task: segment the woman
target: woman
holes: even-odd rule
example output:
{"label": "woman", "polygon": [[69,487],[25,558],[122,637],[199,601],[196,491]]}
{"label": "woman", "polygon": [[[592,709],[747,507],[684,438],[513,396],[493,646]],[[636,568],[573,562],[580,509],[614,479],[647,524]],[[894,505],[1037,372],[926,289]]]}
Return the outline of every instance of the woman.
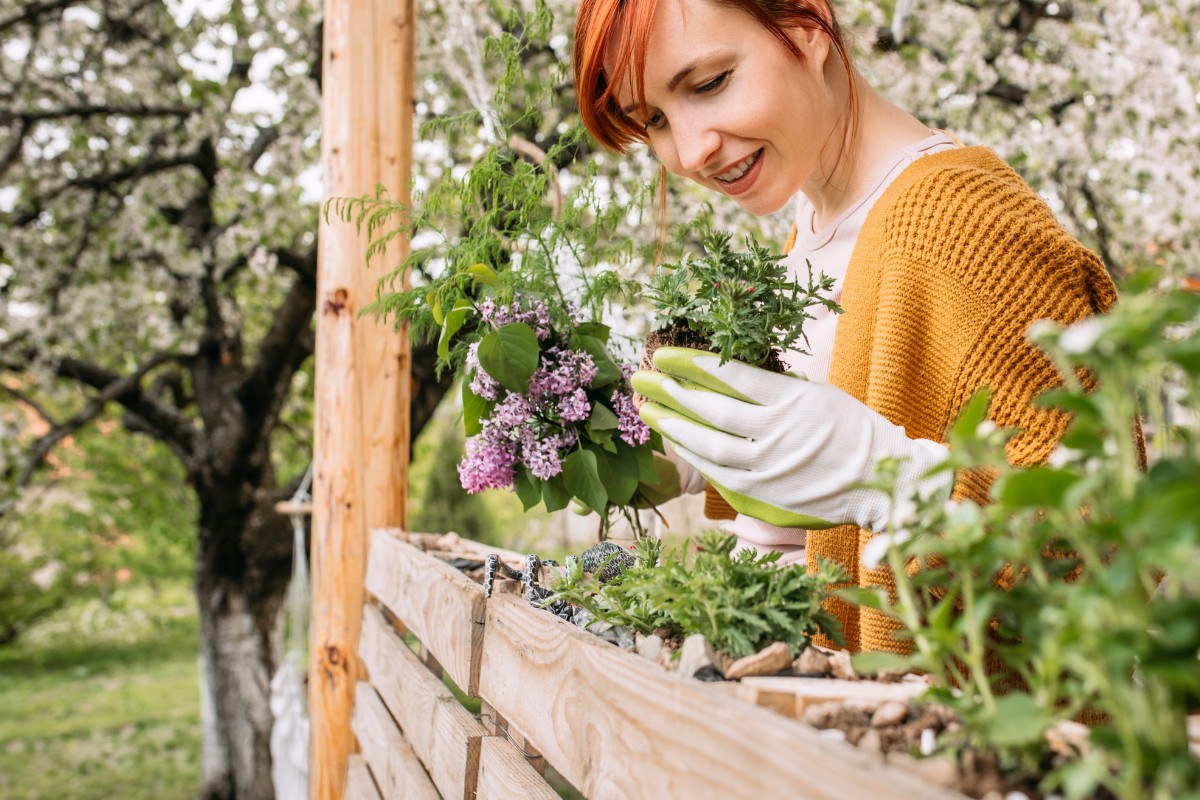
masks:
{"label": "woman", "polygon": [[[1044,460],[1067,425],[1064,416],[1031,406],[1034,395],[1062,382],[1049,360],[1024,338],[1030,322],[1047,317],[1066,324],[1110,308],[1116,290],[1099,260],[1061,229],[1044,203],[988,149],[963,146],[880,97],[853,70],[832,9],[822,0],[583,0],[577,30],[575,69],[583,121],[602,144],[617,151],[645,141],[668,171],[731,197],[753,215],[775,214],[794,200],[798,235],[788,258],[793,270],[808,261],[834,278],[844,316],[822,315],[806,328],[812,356],[792,353],[785,359],[809,380],[781,376],[691,350],[659,349],[654,360],[658,373],[638,372],[634,387],[649,400],[642,416],[669,440],[680,458],[700,472],[740,514],[731,526],[746,546],[782,550],[788,559],[835,558],[859,585],[890,585],[889,572],[860,564],[862,546],[888,523],[889,498],[852,485],[872,477],[881,458],[901,459],[898,495],[915,493],[987,501],[987,476],[936,470],[947,454],[943,435],[967,398],[983,385],[992,389],[991,419],[1023,431],[1009,443],[1008,458],[1017,465]],[[901,651],[891,620],[877,612],[836,603],[849,648]]]}

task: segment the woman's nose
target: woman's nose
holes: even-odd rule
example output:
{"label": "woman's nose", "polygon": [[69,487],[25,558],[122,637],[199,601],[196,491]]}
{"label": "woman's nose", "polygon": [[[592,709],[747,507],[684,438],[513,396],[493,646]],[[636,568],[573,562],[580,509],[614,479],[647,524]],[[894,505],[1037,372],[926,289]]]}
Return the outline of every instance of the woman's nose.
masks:
{"label": "woman's nose", "polygon": [[720,147],[720,134],[711,126],[704,124],[698,119],[683,125],[677,125],[672,129],[675,134],[677,154],[682,170],[688,173],[699,173],[710,161]]}

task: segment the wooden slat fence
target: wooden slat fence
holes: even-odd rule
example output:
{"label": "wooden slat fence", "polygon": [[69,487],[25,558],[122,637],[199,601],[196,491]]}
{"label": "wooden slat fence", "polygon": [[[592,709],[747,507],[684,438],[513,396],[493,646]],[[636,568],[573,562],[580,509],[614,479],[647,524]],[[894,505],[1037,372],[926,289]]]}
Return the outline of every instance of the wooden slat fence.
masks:
{"label": "wooden slat fence", "polygon": [[[945,790],[844,743],[827,740],[807,725],[738,699],[727,687],[681,678],[528,605],[518,593],[497,593],[485,603],[480,586],[452,567],[409,542],[409,536],[393,529],[372,531],[360,652],[371,678],[357,687],[353,724],[362,756],[349,766],[347,798],[443,798],[447,800],[551,800],[558,796],[540,773],[543,757],[574,786],[592,800],[643,798],[734,799],[799,798],[842,800],[849,798],[962,800],[962,796]],[[440,669],[470,696],[482,698],[480,718],[467,711],[440,679]],[[480,557],[493,550],[464,540],[462,550]],[[418,652],[405,637],[419,639]]]}

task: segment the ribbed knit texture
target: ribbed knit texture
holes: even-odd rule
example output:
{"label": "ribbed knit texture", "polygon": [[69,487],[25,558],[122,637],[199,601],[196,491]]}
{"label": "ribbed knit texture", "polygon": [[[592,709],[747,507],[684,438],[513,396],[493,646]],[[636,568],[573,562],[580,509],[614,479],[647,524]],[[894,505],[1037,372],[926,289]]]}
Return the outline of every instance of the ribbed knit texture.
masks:
{"label": "ribbed knit texture", "polygon": [[[968,398],[983,385],[991,388],[992,400],[988,415],[998,425],[1023,431],[1008,443],[1006,456],[1013,465],[1044,462],[1065,430],[1069,418],[1060,412],[1033,407],[1034,396],[1063,382],[1051,361],[1025,338],[1030,324],[1042,318],[1068,324],[1109,309],[1116,300],[1116,289],[1099,259],[1062,229],[1045,203],[1005,164],[986,148],[966,148],[923,157],[905,170],[875,205],[858,240],[846,279],[829,381],[904,428],[910,437],[940,441]],[[839,561],[859,586],[895,587],[889,569],[863,569],[858,558],[870,534],[852,527],[809,532],[807,554],[811,568],[819,556]],[[844,624],[848,649],[904,652],[907,644],[890,638],[896,624],[878,612],[841,605],[834,610]],[[973,472],[958,475],[952,496],[987,503],[990,476]]]}
{"label": "ribbed knit texture", "polygon": [[[866,220],[850,262],[842,296],[843,315],[838,321],[829,381],[904,428],[910,437],[945,442],[945,431],[975,390],[988,385],[993,396],[988,416],[998,425],[1022,430],[1006,447],[1009,463],[1024,465],[1045,461],[1066,427],[1069,418],[1060,412],[1033,407],[1030,400],[1046,389],[1062,385],[1061,377],[1047,357],[1027,340],[1025,333],[1034,321],[1048,318],[1065,325],[1108,310],[1116,300],[1116,289],[1099,259],[1064,231],[1043,201],[1004,163],[986,148],[972,147],[928,155],[908,166],[879,199]],[[859,554],[871,534],[850,525],[807,534],[807,559],[811,570],[819,557],[840,562],[856,585],[895,588],[890,570],[862,568]],[[898,625],[881,613],[831,599],[829,607],[843,625],[848,649],[905,652],[907,645],[890,637]],[[957,474],[952,497],[987,503],[990,476],[975,472]]]}

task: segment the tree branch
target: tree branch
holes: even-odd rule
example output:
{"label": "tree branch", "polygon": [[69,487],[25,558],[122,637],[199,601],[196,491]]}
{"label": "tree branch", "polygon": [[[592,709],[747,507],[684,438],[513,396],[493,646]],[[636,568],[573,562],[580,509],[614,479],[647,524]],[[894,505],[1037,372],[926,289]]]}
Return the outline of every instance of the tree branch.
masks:
{"label": "tree branch", "polygon": [[[100,191],[108,190],[113,184],[121,183],[184,166],[197,166],[197,154],[188,154],[162,159],[155,159],[126,167],[110,173],[83,177],[66,182],[50,190],[38,199],[41,204],[51,201],[64,192],[81,189]],[[42,210],[40,206],[15,216],[13,225],[23,227],[36,220]]]}
{"label": "tree branch", "polygon": [[69,106],[53,109],[21,109],[17,110],[0,109],[0,125],[15,122],[33,123],[71,118],[86,118],[94,116],[119,115],[137,118],[156,117],[185,117],[197,112],[199,108],[192,106],[164,106],[158,107],[146,105],[123,106],[103,104],[87,104],[78,106]]}
{"label": "tree branch", "polygon": [[[192,422],[182,414],[145,394],[135,380],[123,386],[123,390],[111,398],[111,402],[116,402],[145,422],[147,426],[146,432],[170,446],[190,468],[194,459],[197,432]],[[59,376],[102,391],[122,379],[119,375],[89,362],[67,356],[59,361],[56,372]],[[170,361],[181,361],[191,358],[191,354],[167,354],[159,353],[146,362],[150,369]]]}
{"label": "tree branch", "polygon": [[20,403],[27,405],[46,422],[53,427],[59,424],[50,413],[47,409],[28,395],[10,386],[0,383],[0,389],[6,392],[12,396]]}
{"label": "tree branch", "polygon": [[174,354],[158,353],[130,374],[111,381],[86,403],[83,408],[69,419],[59,424],[52,424],[51,430],[37,439],[32,448],[30,456],[17,479],[16,488],[24,488],[32,478],[37,468],[58,443],[100,415],[108,404],[132,392],[141,393],[138,385],[144,376],[160,365],[175,359]]}
{"label": "tree branch", "polygon": [[56,11],[60,11],[78,4],[78,0],[43,0],[43,2],[31,2],[26,4],[22,12],[0,21],[0,33],[24,23],[33,24],[39,22],[42,17]]}
{"label": "tree branch", "polygon": [[302,253],[298,253],[292,250],[280,248],[271,251],[276,258],[279,265],[287,268],[315,286],[317,274],[317,261],[315,248]]}
{"label": "tree branch", "polygon": [[313,353],[312,319],[316,304],[316,283],[298,277],[292,284],[284,300],[276,311],[271,328],[260,340],[254,365],[248,373],[239,393],[247,416],[247,427],[266,433],[273,426],[287,396],[295,370]]}

